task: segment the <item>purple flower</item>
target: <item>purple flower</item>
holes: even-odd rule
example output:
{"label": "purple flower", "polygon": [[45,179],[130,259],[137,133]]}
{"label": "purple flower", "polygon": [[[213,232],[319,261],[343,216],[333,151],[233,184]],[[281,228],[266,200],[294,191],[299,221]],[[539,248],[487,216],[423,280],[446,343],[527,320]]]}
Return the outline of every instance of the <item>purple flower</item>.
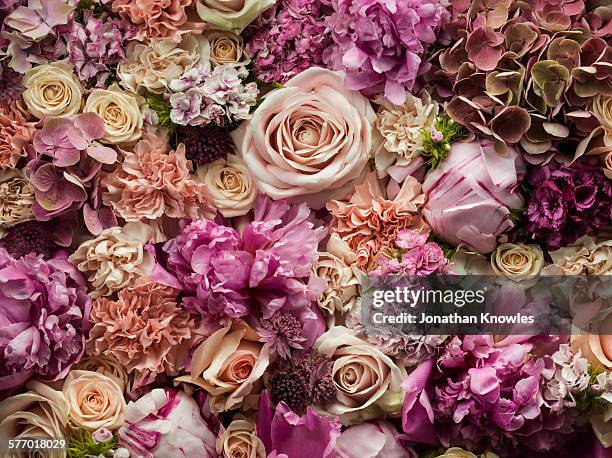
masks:
{"label": "purple flower", "polygon": [[95,87],[103,87],[111,73],[112,67],[118,64],[120,60],[126,58],[125,49],[126,42],[135,36],[136,30],[134,26],[124,19],[114,19],[106,17],[101,19],[95,17],[91,11],[85,10],[82,24],[73,18],[69,24],[69,32],[66,39],[68,55],[77,75],[81,81],[88,82],[95,78]]}
{"label": "purple flower", "polygon": [[[575,410],[552,411],[543,394],[555,373],[555,366],[551,356],[538,356],[533,343],[524,339],[511,339],[506,346],[494,342],[492,336],[466,336],[463,339],[455,336],[441,353],[438,362],[438,369],[428,381],[434,389],[427,391],[435,417],[435,432],[444,446],[452,445],[465,447],[471,450],[490,448],[502,450],[514,449],[542,451],[561,449],[566,442],[573,437]],[[405,417],[405,425],[410,425],[410,417]]]}
{"label": "purple flower", "polygon": [[406,448],[401,442],[402,437],[391,423],[384,421],[369,422],[358,425],[350,426],[342,432],[336,443],[336,452],[339,458],[375,458],[379,457],[400,458],[417,458],[418,456],[416,452],[410,448]]}
{"label": "purple flower", "polygon": [[182,304],[190,310],[201,313],[209,324],[216,328],[230,319],[249,317],[254,327],[264,329],[263,337],[283,354],[291,349],[308,348],[324,330],[324,320],[314,301],[325,288],[323,281],[314,276],[311,267],[318,254],[318,243],[324,235],[324,228],[317,228],[309,221],[310,211],[306,205],[293,206],[283,201],[274,201],[260,196],[253,221],[239,234],[236,230],[206,219],[197,220],[187,224],[182,222],[180,235],[164,244],[164,250],[168,253],[167,268],[171,276],[159,266],[154,273],[155,280],[183,290],[185,294]]}
{"label": "purple flower", "polygon": [[436,41],[436,34],[448,14],[441,1],[436,0],[332,0],[333,13],[329,20],[334,44],[325,52],[324,60],[335,69],[342,69],[346,71],[346,86],[352,90],[361,90],[364,95],[373,96],[383,93],[390,102],[400,105],[405,101],[406,89],[411,90],[423,64],[422,58],[428,46]]}
{"label": "purple flower", "polygon": [[153,390],[139,399],[128,404],[126,410],[125,422],[118,432],[118,436],[122,445],[129,449],[131,456],[137,456],[143,458],[153,458],[159,456],[181,458],[218,458],[215,448],[217,431],[210,426],[215,422],[202,417],[199,405],[194,399],[183,392],[170,388]]}
{"label": "purple flower", "polygon": [[313,66],[322,66],[322,57],[324,49],[332,43],[330,33],[325,24],[325,17],[331,12],[329,7],[322,0],[287,0],[278,2],[276,6],[264,11],[245,33],[253,35],[247,44],[246,51],[253,59],[255,76],[264,81],[283,83],[299,73]]}
{"label": "purple flower", "polygon": [[113,436],[112,432],[107,429],[103,427],[98,429],[92,433],[92,438],[94,442],[98,444],[107,442],[113,438]]}
{"label": "purple flower", "polygon": [[272,409],[267,391],[263,391],[260,398],[257,425],[257,435],[262,441],[268,454],[274,453],[278,456],[285,455],[292,458],[309,458],[313,457],[328,458],[334,457],[334,447],[337,439],[340,435],[341,424],[335,419],[318,415],[312,408],[308,407],[305,416],[300,416],[291,410],[282,402],[277,405],[275,410]]}
{"label": "purple flower", "polygon": [[528,220],[527,229],[553,249],[575,242],[582,235],[595,235],[599,228],[612,224],[612,184],[602,172],[597,159],[584,157],[569,166],[562,165],[553,161],[546,165],[534,168],[528,178],[528,183],[534,188],[528,204],[527,213]]}
{"label": "purple flower", "polygon": [[83,353],[89,313],[91,302],[86,293],[85,280],[72,264],[64,257],[58,257],[45,261],[42,257],[29,254],[17,260],[10,256],[5,249],[0,248],[0,326],[0,356],[0,392],[3,396],[14,389],[21,387],[33,376],[49,381],[61,379],[66,375],[72,364],[78,362]]}

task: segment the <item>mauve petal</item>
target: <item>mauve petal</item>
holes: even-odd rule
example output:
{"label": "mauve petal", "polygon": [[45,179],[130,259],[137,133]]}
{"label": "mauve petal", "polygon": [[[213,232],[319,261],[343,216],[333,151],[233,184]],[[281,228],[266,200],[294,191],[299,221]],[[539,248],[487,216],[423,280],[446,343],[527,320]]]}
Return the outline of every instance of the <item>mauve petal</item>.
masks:
{"label": "mauve petal", "polygon": [[114,164],[117,160],[117,152],[113,148],[101,145],[100,143],[95,142],[87,148],[87,154],[92,158],[103,164]]}
{"label": "mauve petal", "polygon": [[403,405],[402,414],[402,428],[405,433],[401,436],[407,440],[437,445],[439,442],[434,426],[434,413],[426,389],[433,371],[434,365],[434,360],[430,359],[420,364],[402,383],[401,387],[406,393]]}

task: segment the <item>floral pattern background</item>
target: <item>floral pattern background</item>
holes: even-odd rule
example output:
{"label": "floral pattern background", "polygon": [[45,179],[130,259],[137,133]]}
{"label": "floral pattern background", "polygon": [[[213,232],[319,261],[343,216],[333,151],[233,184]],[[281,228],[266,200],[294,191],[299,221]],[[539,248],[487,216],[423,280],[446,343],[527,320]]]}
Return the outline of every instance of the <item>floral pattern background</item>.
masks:
{"label": "floral pattern background", "polygon": [[569,336],[399,335],[368,333],[360,313],[367,275],[495,275],[511,283],[540,275],[603,276],[612,274],[612,3],[603,0],[0,0],[0,439],[66,439],[64,449],[2,450],[6,457],[38,456],[81,458],[399,458],[610,457],[612,448],[612,313]]}

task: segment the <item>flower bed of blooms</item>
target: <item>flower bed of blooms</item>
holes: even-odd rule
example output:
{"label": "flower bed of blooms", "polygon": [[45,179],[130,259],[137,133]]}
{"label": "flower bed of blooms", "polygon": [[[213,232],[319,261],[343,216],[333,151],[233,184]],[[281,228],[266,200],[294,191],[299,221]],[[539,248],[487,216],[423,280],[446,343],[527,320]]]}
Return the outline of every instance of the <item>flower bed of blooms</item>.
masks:
{"label": "flower bed of blooms", "polygon": [[360,313],[363,279],[369,274],[493,274],[513,280],[540,274],[571,275],[612,275],[612,4],[605,0],[0,0],[0,438],[66,438],[68,448],[44,452],[51,457],[408,458],[412,457],[610,457],[612,439],[612,325],[576,335],[499,338],[488,335],[366,335]]}

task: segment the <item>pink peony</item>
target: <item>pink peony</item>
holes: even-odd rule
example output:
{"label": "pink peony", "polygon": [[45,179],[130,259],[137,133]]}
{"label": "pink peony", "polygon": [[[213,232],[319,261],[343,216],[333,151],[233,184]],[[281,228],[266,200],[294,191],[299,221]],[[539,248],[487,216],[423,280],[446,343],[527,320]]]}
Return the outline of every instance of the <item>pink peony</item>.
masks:
{"label": "pink peony", "polygon": [[85,281],[81,274],[62,256],[47,261],[31,253],[16,261],[4,248],[0,249],[0,327],[0,354],[2,358],[0,365],[0,398],[7,392],[21,387],[31,378],[35,376],[48,381],[57,380],[66,376],[72,364],[79,361],[83,353],[87,323],[91,302],[86,294]]}
{"label": "pink peony", "polygon": [[455,246],[463,245],[480,253],[487,253],[493,251],[497,245],[497,237],[514,226],[510,213],[512,209],[522,209],[525,200],[517,190],[526,167],[516,150],[511,147],[506,155],[500,155],[495,151],[492,140],[481,139],[470,143],[455,143],[445,161],[427,176],[423,186],[427,199],[423,209],[423,216],[435,234],[445,241]]}
{"label": "pink peony", "polygon": [[392,103],[399,105],[405,103],[406,89],[411,90],[424,64],[422,58],[429,45],[435,42],[437,32],[448,14],[443,6],[445,2],[437,0],[332,0],[331,4],[335,12],[329,19],[334,44],[325,52],[324,59],[334,69],[342,69],[346,71],[346,84],[348,89],[361,90],[364,95],[371,96],[382,94]]}

